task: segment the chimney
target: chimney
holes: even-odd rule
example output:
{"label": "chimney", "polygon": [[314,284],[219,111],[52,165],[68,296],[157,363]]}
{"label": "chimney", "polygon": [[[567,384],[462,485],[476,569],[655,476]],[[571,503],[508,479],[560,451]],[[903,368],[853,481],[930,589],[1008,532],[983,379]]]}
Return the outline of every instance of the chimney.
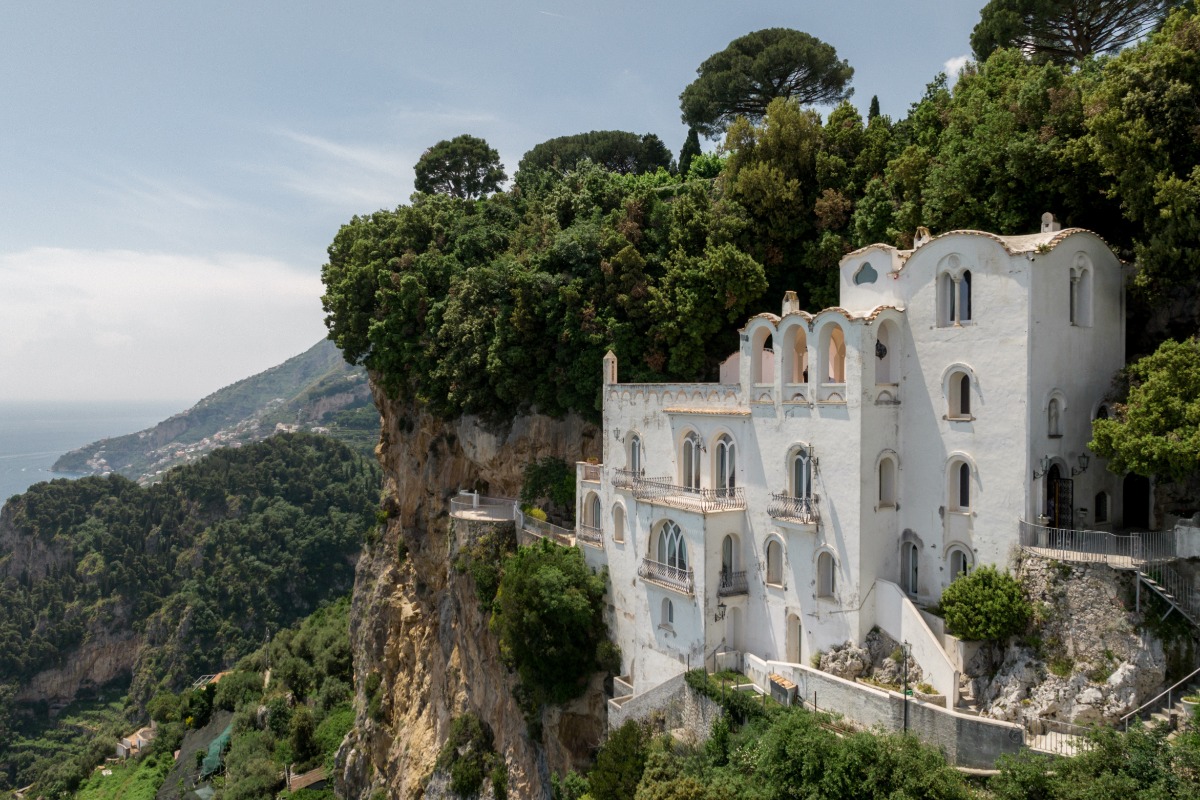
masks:
{"label": "chimney", "polygon": [[1041,233],[1047,233],[1056,232],[1061,230],[1062,226],[1056,218],[1054,214],[1047,212],[1041,216]]}
{"label": "chimney", "polygon": [[913,249],[915,249],[930,241],[933,237],[928,228],[924,226],[919,226],[916,231],[913,241]]}
{"label": "chimney", "polygon": [[789,290],[785,292],[782,305],[782,317],[790,313],[799,311],[798,297],[794,291]]}

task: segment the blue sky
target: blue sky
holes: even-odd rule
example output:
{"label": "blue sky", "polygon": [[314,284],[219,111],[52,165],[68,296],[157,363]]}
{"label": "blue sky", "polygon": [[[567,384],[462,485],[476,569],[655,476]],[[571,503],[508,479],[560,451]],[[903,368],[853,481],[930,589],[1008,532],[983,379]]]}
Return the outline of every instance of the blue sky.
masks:
{"label": "blue sky", "polygon": [[740,35],[765,27],[793,27],[828,41],[855,68],[853,101],[862,109],[878,94],[883,112],[899,119],[937,73],[962,63],[983,0],[690,2],[402,2],[48,2],[0,4],[0,400],[179,399],[181,406],[306,349],[323,336],[319,275],[331,237],[350,216],[405,203],[412,190],[412,167],[426,146],[464,132],[483,137],[499,150],[510,174],[525,151],[544,139],[598,128],[653,132],[677,153],[687,132],[679,120],[678,96],[702,60]]}

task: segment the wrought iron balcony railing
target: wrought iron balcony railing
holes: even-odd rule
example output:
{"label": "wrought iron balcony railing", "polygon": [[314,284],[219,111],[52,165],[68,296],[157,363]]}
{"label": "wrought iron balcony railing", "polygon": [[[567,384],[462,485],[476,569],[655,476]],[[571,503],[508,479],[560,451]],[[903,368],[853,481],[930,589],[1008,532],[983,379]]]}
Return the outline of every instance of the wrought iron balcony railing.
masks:
{"label": "wrought iron balcony railing", "polygon": [[730,571],[722,570],[720,574],[718,586],[718,596],[730,596],[748,593],[748,583],[745,571]]}
{"label": "wrought iron balcony railing", "polygon": [[689,595],[694,593],[693,573],[691,568],[681,568],[658,562],[647,557],[643,559],[642,563],[638,570],[638,575],[646,580],[667,588]]}
{"label": "wrought iron balcony railing", "polygon": [[721,489],[699,489],[672,484],[669,478],[642,478],[634,481],[633,492],[636,499],[693,511],[708,512],[743,510],[747,507],[742,487],[733,487]]}
{"label": "wrought iron balcony railing", "polygon": [[577,524],[576,537],[578,541],[597,547],[603,547],[603,536],[600,528],[582,523]]}
{"label": "wrought iron balcony railing", "polygon": [[644,470],[638,470],[618,469],[613,472],[613,484],[614,488],[623,489],[632,489],[636,481],[641,480],[644,476]]}
{"label": "wrought iron balcony railing", "polygon": [[814,525],[818,523],[819,517],[817,509],[818,498],[815,494],[807,497],[797,497],[791,496],[786,493],[773,493],[767,509],[769,515],[774,518],[786,520],[804,524]]}

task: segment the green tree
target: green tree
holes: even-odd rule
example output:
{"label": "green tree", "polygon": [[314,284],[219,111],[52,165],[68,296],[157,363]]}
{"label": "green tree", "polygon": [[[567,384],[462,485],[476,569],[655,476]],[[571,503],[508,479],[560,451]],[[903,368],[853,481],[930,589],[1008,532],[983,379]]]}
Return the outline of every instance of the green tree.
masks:
{"label": "green tree", "polygon": [[495,192],[507,178],[497,152],[484,139],[464,134],[449,140],[442,140],[424,152],[415,166],[416,177],[413,185],[419,192],[444,194],[465,199],[472,199]]}
{"label": "green tree", "polygon": [[955,579],[943,592],[940,603],[948,627],[955,635],[968,640],[1004,640],[1024,630],[1032,615],[1032,608],[1019,582],[1006,572],[1000,572],[992,565],[985,565]]}
{"label": "green tree", "polygon": [[535,146],[524,155],[518,165],[518,177],[523,172],[538,170],[553,170],[562,174],[574,170],[585,158],[607,170],[622,174],[637,174],[670,168],[671,154],[659,137],[649,133],[641,135],[625,131],[605,130],[553,138]]}
{"label": "green tree", "polygon": [[698,131],[693,127],[689,127],[688,135],[680,152],[678,163],[678,167],[679,175],[685,179],[689,177],[690,168],[694,158],[702,153]]}
{"label": "green tree", "polygon": [[586,677],[596,668],[599,645],[608,635],[602,616],[602,598],[605,588],[604,580],[589,569],[578,549],[561,547],[543,539],[538,545],[520,548],[505,564],[490,625],[498,636],[503,658],[515,668],[524,687],[539,701],[559,703],[576,696],[583,690]]}
{"label": "green tree", "polygon": [[771,28],[753,32],[734,40],[723,50],[707,58],[697,70],[698,78],[686,87],[680,96],[683,122],[707,136],[714,137],[724,132],[739,115],[756,121],[766,114],[770,102],[776,98],[791,98],[802,104],[835,103],[848,97],[853,92],[848,86],[854,71],[845,60],[838,60],[836,50],[830,45],[806,33],[786,28]]}
{"label": "green tree", "polygon": [[981,11],[981,18],[971,34],[971,46],[978,61],[986,60],[997,48],[1016,48],[1039,59],[1072,64],[1092,55],[1112,52],[1132,44],[1162,22],[1168,10],[1177,3],[1173,0],[990,0]]}
{"label": "green tree", "polygon": [[1108,469],[1118,474],[1133,472],[1149,477],[1164,477],[1180,482],[1200,471],[1200,342],[1193,338],[1181,342],[1167,340],[1155,352],[1128,365],[1124,371],[1123,381],[1128,387],[1124,402],[1113,404],[1114,415],[1093,421],[1093,438],[1087,447],[1097,454],[1109,460]]}
{"label": "green tree", "polygon": [[630,719],[609,735],[597,754],[595,764],[588,776],[589,796],[595,800],[628,800],[634,797],[646,766],[650,738],[648,729]]}

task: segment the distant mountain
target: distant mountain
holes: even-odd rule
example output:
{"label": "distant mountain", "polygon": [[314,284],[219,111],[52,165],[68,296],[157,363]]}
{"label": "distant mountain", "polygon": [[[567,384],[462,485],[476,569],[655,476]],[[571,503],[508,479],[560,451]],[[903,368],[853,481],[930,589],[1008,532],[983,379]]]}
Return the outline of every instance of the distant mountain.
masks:
{"label": "distant mountain", "polygon": [[214,449],[258,441],[278,431],[312,430],[330,435],[369,455],[378,439],[379,417],[370,395],[364,368],[346,364],[333,342],[323,340],[309,350],[263,372],[230,385],[199,401],[195,406],[144,431],[97,441],[61,456],[52,467],[52,471],[93,474],[117,473],[146,484],[172,467],[201,457]]}

